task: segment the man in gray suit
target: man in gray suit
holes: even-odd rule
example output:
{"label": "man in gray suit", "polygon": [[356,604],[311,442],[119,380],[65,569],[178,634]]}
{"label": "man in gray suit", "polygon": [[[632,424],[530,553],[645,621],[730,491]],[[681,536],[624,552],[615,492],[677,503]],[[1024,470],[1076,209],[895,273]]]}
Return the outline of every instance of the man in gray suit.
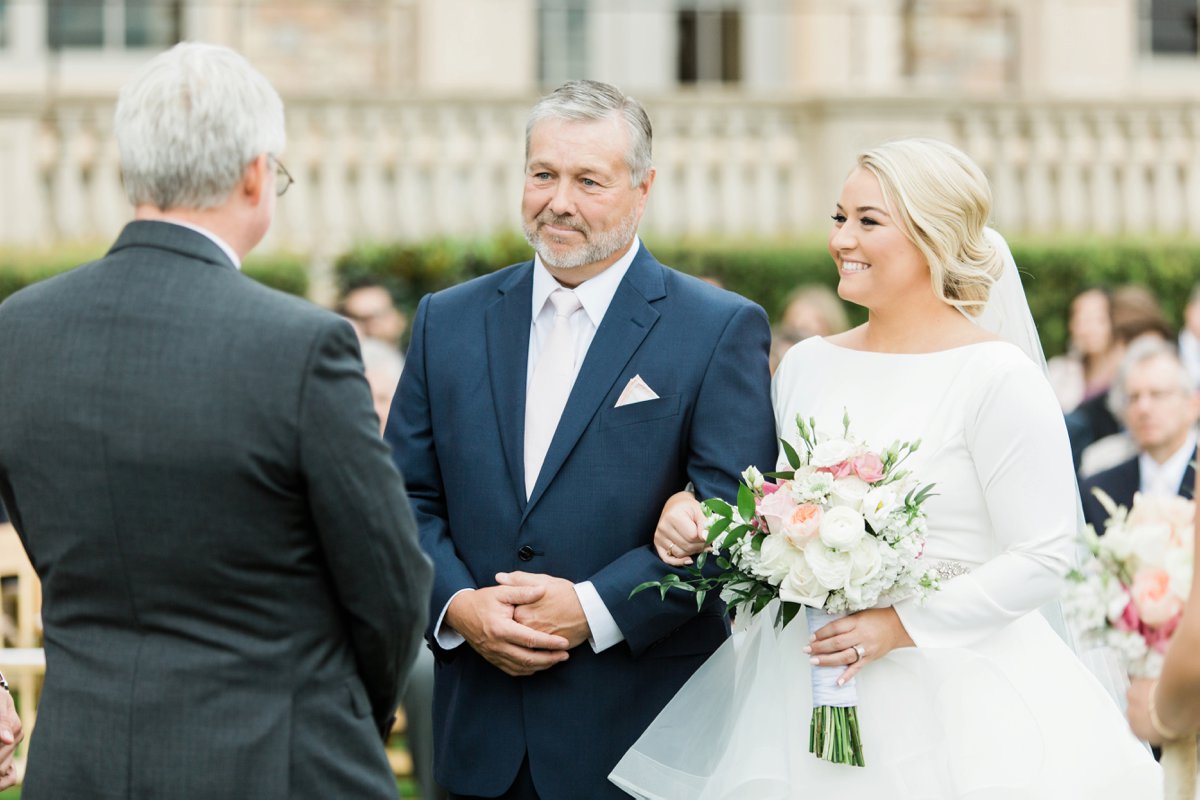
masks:
{"label": "man in gray suit", "polygon": [[426,619],[431,567],[418,546],[405,491],[379,432],[352,327],[329,312],[261,286],[239,273],[240,259],[262,239],[289,178],[278,159],[285,143],[282,101],[263,77],[229,49],[184,43],[152,60],[120,93],[115,122],[125,184],[136,215],[104,258],[15,294],[0,311],[0,493],[43,584],[47,676],[27,770],[25,798],[396,798],[396,789],[382,744]]}

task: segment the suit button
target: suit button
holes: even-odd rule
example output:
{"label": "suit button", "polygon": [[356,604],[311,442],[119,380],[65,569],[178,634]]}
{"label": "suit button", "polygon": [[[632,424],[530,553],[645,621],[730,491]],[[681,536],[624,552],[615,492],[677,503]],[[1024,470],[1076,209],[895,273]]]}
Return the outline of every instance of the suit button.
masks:
{"label": "suit button", "polygon": [[535,553],[531,546],[525,545],[520,548],[517,554],[520,560],[525,561],[530,561],[533,557]]}

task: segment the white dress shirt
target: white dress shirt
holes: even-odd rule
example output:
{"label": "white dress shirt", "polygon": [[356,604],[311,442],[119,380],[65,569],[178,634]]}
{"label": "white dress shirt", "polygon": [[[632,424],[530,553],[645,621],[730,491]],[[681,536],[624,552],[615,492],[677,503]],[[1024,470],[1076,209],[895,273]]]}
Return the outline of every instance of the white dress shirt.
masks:
{"label": "white dress shirt", "polygon": [[[573,289],[585,313],[575,313],[570,320],[576,346],[576,378],[596,332],[621,282],[640,248],[640,239],[635,236],[633,243],[623,256],[598,275],[580,284]],[[549,273],[539,256],[535,255],[531,298],[532,306],[527,375],[527,389],[543,345],[553,328],[554,309],[549,300],[550,294],[562,285]],[[624,636],[591,582],[585,581],[574,585],[591,632],[589,643],[595,652],[600,652],[624,640]],[[466,640],[456,631],[442,624],[450,604],[457,595],[470,589],[463,589],[453,595],[442,610],[434,630],[437,643],[444,649],[453,649]]]}
{"label": "white dress shirt", "polygon": [[173,219],[155,220],[170,224],[180,226],[196,232],[206,237],[220,248],[228,257],[236,268],[240,271],[242,267],[241,260],[231,246],[220,237],[214,233],[200,226],[179,220]]}
{"label": "white dress shirt", "polygon": [[1188,465],[1193,458],[1197,445],[1197,434],[1192,430],[1183,446],[1161,464],[1144,452],[1138,456],[1141,493],[1151,495],[1174,495],[1178,493]]}

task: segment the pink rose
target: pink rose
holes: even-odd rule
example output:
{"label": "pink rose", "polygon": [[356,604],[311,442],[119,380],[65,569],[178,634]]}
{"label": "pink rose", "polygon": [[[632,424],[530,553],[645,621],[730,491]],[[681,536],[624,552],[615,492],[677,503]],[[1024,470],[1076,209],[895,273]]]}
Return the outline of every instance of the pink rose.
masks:
{"label": "pink rose", "polygon": [[780,489],[790,485],[790,482],[785,480],[777,484],[764,481],[762,486],[762,490],[764,497],[774,493]]}
{"label": "pink rose", "polygon": [[839,479],[844,478],[853,474],[854,468],[851,460],[847,460],[838,463],[830,467],[820,467],[815,471],[822,472],[827,472],[833,475],[834,479]]}
{"label": "pink rose", "polygon": [[770,534],[784,533],[785,520],[790,519],[796,508],[796,504],[792,497],[790,492],[782,491],[775,491],[759,500],[757,504],[757,512],[766,520]]}
{"label": "pink rose", "polygon": [[1132,601],[1142,622],[1151,627],[1160,627],[1179,615],[1182,611],[1184,601],[1171,591],[1169,576],[1164,569],[1144,568],[1137,572],[1130,590]]}
{"label": "pink rose", "polygon": [[868,483],[873,483],[882,479],[884,474],[883,467],[883,463],[879,456],[873,453],[867,453],[854,458],[851,462],[854,471],[860,479]]}
{"label": "pink rose", "polygon": [[1142,624],[1132,599],[1126,606],[1123,612],[1117,619],[1113,620],[1113,624],[1117,629],[1125,632],[1134,633],[1140,632]]}
{"label": "pink rose", "polygon": [[1143,636],[1148,646],[1160,653],[1165,654],[1171,638],[1179,624],[1182,612],[1160,626],[1154,627],[1144,626]]}

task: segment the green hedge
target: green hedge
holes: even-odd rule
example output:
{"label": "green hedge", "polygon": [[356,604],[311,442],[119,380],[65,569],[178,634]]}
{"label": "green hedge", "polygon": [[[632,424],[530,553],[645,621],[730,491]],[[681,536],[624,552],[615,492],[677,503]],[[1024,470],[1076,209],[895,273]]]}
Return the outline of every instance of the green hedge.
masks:
{"label": "green hedge", "polygon": [[[13,293],[31,284],[69,270],[81,264],[95,260],[103,256],[109,245],[105,244],[75,244],[44,251],[0,251],[0,302]],[[246,274],[266,285],[299,296],[306,296],[309,288],[309,277],[306,259],[298,255],[284,254],[252,255],[246,261],[243,268]]]}
{"label": "green hedge", "polygon": [[[1062,352],[1066,339],[1066,315],[1071,298],[1083,288],[1095,285],[1144,284],[1159,296],[1169,319],[1178,325],[1189,291],[1200,278],[1200,242],[1183,240],[1111,239],[1017,239],[1011,243],[1048,356]],[[757,301],[776,319],[786,296],[798,284],[814,282],[836,287],[837,277],[823,240],[810,239],[791,242],[747,243],[725,241],[647,242],[660,261],[690,274],[718,277],[726,287]],[[337,278],[341,289],[373,279],[389,286],[400,305],[410,312],[423,295],[531,257],[529,247],[519,235],[511,234],[484,240],[441,240],[415,244],[379,244],[357,248],[337,260]],[[862,308],[850,306],[850,318],[857,323],[866,318]]]}

